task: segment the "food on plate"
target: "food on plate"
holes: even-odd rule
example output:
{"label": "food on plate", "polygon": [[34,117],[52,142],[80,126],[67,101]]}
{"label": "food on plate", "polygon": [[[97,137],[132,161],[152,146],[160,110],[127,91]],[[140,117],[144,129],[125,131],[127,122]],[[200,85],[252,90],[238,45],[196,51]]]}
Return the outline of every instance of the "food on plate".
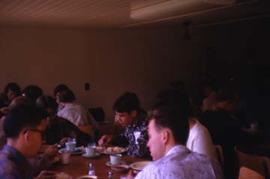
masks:
{"label": "food on plate", "polygon": [[122,153],[126,151],[126,148],[118,147],[119,146],[109,147],[105,147],[97,146],[95,149],[97,152],[107,154],[113,154]]}

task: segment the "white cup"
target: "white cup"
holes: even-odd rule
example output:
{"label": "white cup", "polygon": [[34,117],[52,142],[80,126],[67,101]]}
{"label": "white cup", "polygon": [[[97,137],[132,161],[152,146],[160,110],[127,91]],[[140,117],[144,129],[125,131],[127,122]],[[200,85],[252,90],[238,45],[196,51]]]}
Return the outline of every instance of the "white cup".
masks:
{"label": "white cup", "polygon": [[121,154],[114,154],[110,155],[110,161],[111,165],[116,165],[120,163],[122,156]]}
{"label": "white cup", "polygon": [[74,151],[76,147],[76,142],[72,141],[68,141],[70,142],[66,142],[65,145],[66,146],[66,150],[70,151]]}
{"label": "white cup", "polygon": [[88,156],[93,156],[95,152],[93,147],[89,146],[87,147],[85,147],[85,154]]}
{"label": "white cup", "polygon": [[69,164],[70,162],[70,157],[71,153],[68,151],[63,151],[62,156],[61,154],[61,158],[62,164]]}

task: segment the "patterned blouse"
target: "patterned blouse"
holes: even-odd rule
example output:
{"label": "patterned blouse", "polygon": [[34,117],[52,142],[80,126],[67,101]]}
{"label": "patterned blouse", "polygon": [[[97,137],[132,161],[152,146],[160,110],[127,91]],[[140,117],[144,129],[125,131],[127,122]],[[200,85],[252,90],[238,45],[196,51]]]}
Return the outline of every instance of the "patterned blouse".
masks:
{"label": "patterned blouse", "polygon": [[146,158],[150,158],[150,153],[147,147],[148,135],[147,128],[148,130],[148,123],[146,119],[146,114],[143,110],[139,115],[134,121],[134,122],[126,127],[123,133],[122,133],[117,137],[115,138],[113,143],[117,145],[120,145],[128,148],[127,154],[130,156],[133,156]]}

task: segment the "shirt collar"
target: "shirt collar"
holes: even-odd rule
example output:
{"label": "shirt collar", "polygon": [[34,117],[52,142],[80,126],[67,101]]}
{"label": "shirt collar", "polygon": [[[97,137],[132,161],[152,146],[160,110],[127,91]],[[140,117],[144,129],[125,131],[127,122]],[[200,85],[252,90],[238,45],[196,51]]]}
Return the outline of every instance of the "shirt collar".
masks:
{"label": "shirt collar", "polygon": [[181,152],[185,152],[189,153],[190,152],[185,146],[181,145],[177,145],[173,146],[170,150],[169,148],[169,151],[164,155],[167,156],[174,153],[178,152],[183,153]]}

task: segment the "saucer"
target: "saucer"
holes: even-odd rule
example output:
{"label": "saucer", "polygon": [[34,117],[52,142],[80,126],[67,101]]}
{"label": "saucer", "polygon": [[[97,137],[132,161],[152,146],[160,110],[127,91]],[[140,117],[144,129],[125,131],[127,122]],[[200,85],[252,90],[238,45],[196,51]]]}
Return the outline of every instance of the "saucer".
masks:
{"label": "saucer", "polygon": [[85,152],[82,156],[86,158],[95,158],[100,156],[102,154],[98,153],[94,153],[93,155],[86,155],[86,154]]}
{"label": "saucer", "polygon": [[106,162],[106,166],[112,167],[113,166],[125,165],[126,163],[124,161],[120,161],[118,164],[114,164],[114,165],[110,163],[112,162],[108,161]]}
{"label": "saucer", "polygon": [[65,152],[70,152],[72,156],[73,155],[79,155],[83,153],[84,152],[81,147],[76,147],[75,150],[71,151],[67,151],[66,148],[59,149],[58,152],[61,154]]}
{"label": "saucer", "polygon": [[119,164],[111,166],[111,170],[115,171],[116,172],[124,172],[128,171],[130,167],[128,166],[130,165],[124,164]]}

